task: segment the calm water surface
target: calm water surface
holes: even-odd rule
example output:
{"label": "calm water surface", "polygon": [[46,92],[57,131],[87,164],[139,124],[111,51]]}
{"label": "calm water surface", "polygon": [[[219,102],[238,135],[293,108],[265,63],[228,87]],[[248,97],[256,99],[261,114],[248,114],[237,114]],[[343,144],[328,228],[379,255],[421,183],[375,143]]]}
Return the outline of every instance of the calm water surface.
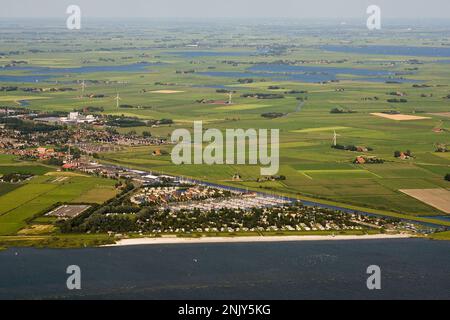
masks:
{"label": "calm water surface", "polygon": [[[20,298],[33,299],[51,298],[56,299],[82,298],[143,299],[337,299],[398,299],[402,298],[420,299],[450,298],[450,242],[438,242],[420,239],[398,239],[394,240],[329,241],[280,243],[200,244],[145,246],[64,250],[42,249],[10,249],[0,253],[0,299],[15,299]],[[82,272],[82,290],[75,292],[68,291],[65,286],[67,265],[80,265]],[[369,291],[366,287],[366,268],[374,263],[382,268],[382,291]]]}
{"label": "calm water surface", "polygon": [[321,47],[321,49],[328,51],[347,53],[367,54],[390,55],[413,56],[438,57],[450,57],[450,47],[425,47],[403,46],[369,45],[371,46],[356,46],[334,45],[326,45]]}
{"label": "calm water surface", "polygon": [[[93,73],[116,72],[147,72],[149,71],[148,67],[153,66],[160,66],[160,63],[134,63],[136,64],[122,65],[90,66],[86,66],[70,68],[60,68],[16,66],[17,67],[0,68],[0,82],[38,82],[47,81],[58,76],[69,74],[86,74]],[[5,74],[12,71],[22,71],[28,73],[28,74],[15,75]]]}
{"label": "calm water surface", "polygon": [[[224,71],[214,71],[200,72],[196,74],[217,77],[248,78],[267,78],[280,81],[294,81],[310,83],[324,82],[338,80],[352,80],[372,82],[378,82],[395,81],[401,83],[408,83],[421,82],[418,80],[406,79],[401,75],[396,75],[394,72],[386,70],[379,70],[359,68],[355,68],[316,66],[294,66],[282,64],[264,64],[260,65],[255,65],[242,72]],[[353,79],[348,77],[346,78],[340,76],[345,75],[354,77]]]}

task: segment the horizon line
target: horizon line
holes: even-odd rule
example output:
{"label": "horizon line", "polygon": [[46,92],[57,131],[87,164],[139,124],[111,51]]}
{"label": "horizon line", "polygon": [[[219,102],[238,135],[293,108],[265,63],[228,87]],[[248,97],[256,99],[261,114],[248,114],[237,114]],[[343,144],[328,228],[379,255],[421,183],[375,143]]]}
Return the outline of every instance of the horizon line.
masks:
{"label": "horizon line", "polygon": [[[84,18],[97,19],[146,19],[197,19],[201,20],[222,19],[271,19],[308,20],[318,19],[331,20],[343,20],[347,19],[360,20],[366,20],[368,17],[358,16],[337,17],[335,16],[319,16],[301,17],[279,16],[258,16],[254,17],[250,16],[215,16],[207,17],[185,16],[114,16],[95,16],[83,15]],[[390,20],[437,20],[435,19],[443,20],[450,19],[450,17],[439,17],[434,16],[424,17],[416,16],[418,17],[406,17],[384,16],[383,19]],[[51,16],[4,16],[0,15],[0,19],[66,19],[67,15]]]}

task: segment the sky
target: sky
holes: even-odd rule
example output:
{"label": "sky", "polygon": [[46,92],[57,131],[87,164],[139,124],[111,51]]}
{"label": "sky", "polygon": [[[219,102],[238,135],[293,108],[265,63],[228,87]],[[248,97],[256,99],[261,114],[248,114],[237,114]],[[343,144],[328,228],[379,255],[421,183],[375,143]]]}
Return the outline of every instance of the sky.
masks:
{"label": "sky", "polygon": [[266,17],[283,18],[297,18],[301,19],[314,18],[367,18],[366,10],[369,5],[379,5],[384,18],[410,18],[414,19],[421,18],[431,18],[450,19],[450,0],[297,0],[0,0],[0,18],[30,17],[39,18],[52,17],[57,18],[66,16],[66,8],[70,5],[79,5],[83,16],[109,18],[121,17],[126,18],[150,17],[165,18],[177,17],[196,18],[217,18],[222,17],[227,18],[231,17],[240,18],[262,18]]}

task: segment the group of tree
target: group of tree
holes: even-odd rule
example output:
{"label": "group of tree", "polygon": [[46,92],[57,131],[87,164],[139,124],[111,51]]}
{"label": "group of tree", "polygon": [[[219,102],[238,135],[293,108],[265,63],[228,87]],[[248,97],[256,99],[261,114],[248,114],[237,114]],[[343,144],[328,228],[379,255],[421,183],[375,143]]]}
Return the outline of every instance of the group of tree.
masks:
{"label": "group of tree", "polygon": [[127,104],[121,104],[120,103],[119,108],[130,109],[136,108],[135,107],[135,106]]}
{"label": "group of tree", "polygon": [[305,90],[289,90],[291,91],[286,91],[285,94],[306,94],[309,92]]}
{"label": "group of tree", "polygon": [[18,173],[7,173],[0,177],[0,182],[11,183],[18,183],[26,180],[32,177],[33,176],[32,174]]}
{"label": "group of tree", "polygon": [[46,133],[62,129],[61,126],[42,124],[44,123],[38,123],[30,121],[25,121],[20,119],[14,118],[0,118],[0,123],[3,123],[7,129],[11,130],[15,130],[20,132],[23,134],[30,134],[39,132],[40,133]]}
{"label": "group of tree", "polygon": [[253,98],[262,99],[280,99],[284,98],[284,95],[282,94],[277,94],[259,93],[246,93],[241,95],[241,97],[245,98],[249,98],[249,97]]}
{"label": "group of tree", "polygon": [[0,91],[4,92],[17,91],[18,89],[18,87],[16,86],[1,86],[0,89]]}
{"label": "group of tree", "polygon": [[222,93],[226,94],[230,93],[234,93],[237,91],[234,91],[226,89],[218,89],[217,88],[216,93]]}
{"label": "group of tree", "polygon": [[261,114],[262,117],[270,119],[273,119],[282,117],[286,115],[285,113],[273,112],[267,112],[269,113],[265,113]]}
{"label": "group of tree", "polygon": [[146,126],[146,122],[136,117],[127,117],[123,116],[117,117],[113,116],[109,116],[107,122],[106,120],[106,125],[116,127],[131,127]]}
{"label": "group of tree", "polygon": [[399,158],[403,155],[402,154],[407,157],[412,158],[413,156],[411,151],[409,150],[404,151],[406,152],[402,152],[397,150],[397,151],[394,152],[394,156],[395,158]]}
{"label": "group of tree", "polygon": [[278,175],[274,176],[268,176],[260,178],[257,178],[257,182],[274,181],[284,181],[286,180],[286,176],[282,175]]}
{"label": "group of tree", "polygon": [[[373,151],[373,148],[369,147],[365,147],[365,148],[362,147],[358,148],[357,146],[353,145],[345,145],[338,144],[330,146],[335,149],[341,150],[352,151],[354,152],[358,151],[362,152],[366,150],[367,150],[368,151]],[[361,149],[366,149],[364,150]]]}
{"label": "group of tree", "polygon": [[356,111],[346,109],[339,107],[334,107],[336,108],[332,108],[330,111],[331,114],[341,114],[352,113],[356,113]]}
{"label": "group of tree", "polygon": [[150,120],[149,119],[148,124],[155,125],[170,125],[174,123],[175,122],[171,119],[163,118],[164,119],[156,120]]}
{"label": "group of tree", "polygon": [[396,110],[391,110],[387,111],[383,111],[380,113],[391,115],[395,115],[400,114],[400,112]]}
{"label": "group of tree", "polygon": [[243,79],[238,79],[237,82],[241,84],[246,84],[253,83],[254,81],[254,79],[248,78],[241,78]]}
{"label": "group of tree", "polygon": [[408,100],[403,98],[399,99],[393,98],[395,99],[387,99],[387,102],[392,103],[407,103],[408,101]]}

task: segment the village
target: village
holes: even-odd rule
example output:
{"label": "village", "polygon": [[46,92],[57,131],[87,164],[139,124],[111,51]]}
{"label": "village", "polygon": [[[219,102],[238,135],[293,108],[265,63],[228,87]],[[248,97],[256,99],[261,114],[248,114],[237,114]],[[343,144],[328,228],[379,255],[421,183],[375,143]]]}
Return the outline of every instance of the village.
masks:
{"label": "village", "polygon": [[163,208],[167,208],[172,211],[193,210],[198,209],[204,211],[227,209],[234,209],[249,210],[255,208],[264,208],[290,204],[292,201],[281,198],[260,195],[252,192],[240,192],[233,190],[220,189],[206,186],[194,185],[186,187],[181,186],[165,187],[145,187],[130,198],[131,203],[138,205],[158,205]]}
{"label": "village", "polygon": [[[376,233],[385,232],[414,231],[412,224],[402,222],[397,219],[388,219],[379,217],[367,216],[355,213],[348,213],[322,208],[304,206],[300,202],[292,203],[280,203],[276,205],[273,200],[270,206],[252,195],[247,196],[254,199],[251,207],[245,208],[234,207],[208,208],[196,205],[184,208],[167,208],[156,206],[127,206],[123,204],[116,206],[103,207],[96,211],[79,226],[72,226],[71,231],[120,233],[184,234],[195,233],[240,233],[245,232],[261,234],[267,232],[349,232]],[[66,225],[71,223],[65,220]]]}
{"label": "village", "polygon": [[51,164],[65,165],[64,169],[76,168],[81,165],[79,160],[81,155],[92,156],[102,152],[112,152],[121,151],[124,147],[139,146],[160,146],[168,143],[166,138],[154,137],[150,135],[122,134],[113,128],[106,126],[99,117],[92,115],[85,115],[78,112],[69,112],[67,116],[55,117],[42,117],[42,114],[37,114],[33,112],[25,112],[21,109],[6,109],[0,109],[3,114],[0,125],[0,149],[3,153],[15,155],[26,160],[39,160],[44,161],[53,160]]}

